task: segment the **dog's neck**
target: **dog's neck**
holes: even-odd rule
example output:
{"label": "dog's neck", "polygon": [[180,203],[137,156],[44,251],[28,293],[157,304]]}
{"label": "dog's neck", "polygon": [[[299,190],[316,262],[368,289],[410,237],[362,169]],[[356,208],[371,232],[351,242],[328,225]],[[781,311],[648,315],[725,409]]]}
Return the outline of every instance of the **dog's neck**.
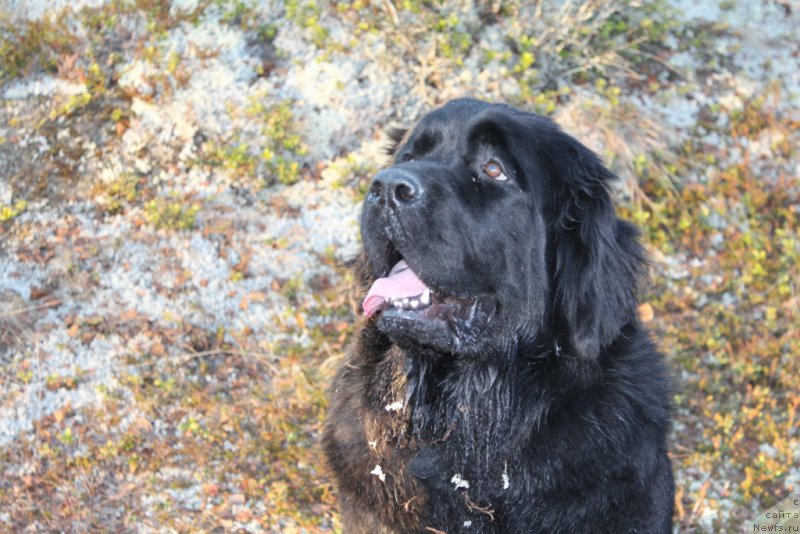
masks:
{"label": "dog's neck", "polygon": [[[495,361],[465,359],[457,356],[433,354],[423,349],[407,349],[403,351],[406,382],[406,396],[411,418],[410,428],[415,437],[424,442],[441,442],[451,437],[456,429],[458,434],[468,431],[481,420],[482,432],[505,433],[505,428],[511,425],[513,392],[518,386],[518,381],[509,370],[513,367],[500,364],[500,360],[510,360],[511,354],[498,354]],[[494,420],[490,422],[483,421],[489,417]]]}
{"label": "dog's neck", "polygon": [[[490,436],[495,440],[514,439],[515,428],[536,428],[544,423],[548,414],[572,391],[596,382],[601,373],[598,362],[581,360],[555,348],[555,344],[539,340],[500,347],[478,359],[465,356],[439,353],[423,347],[398,347],[375,329],[365,329],[359,341],[363,349],[355,353],[380,355],[377,360],[360,362],[374,370],[367,386],[370,395],[388,411],[402,406],[406,419],[406,434],[423,443],[440,443],[460,436],[468,443],[472,434],[480,434],[481,441]],[[521,410],[510,399],[524,399],[527,409]],[[524,413],[525,421],[518,420]]]}

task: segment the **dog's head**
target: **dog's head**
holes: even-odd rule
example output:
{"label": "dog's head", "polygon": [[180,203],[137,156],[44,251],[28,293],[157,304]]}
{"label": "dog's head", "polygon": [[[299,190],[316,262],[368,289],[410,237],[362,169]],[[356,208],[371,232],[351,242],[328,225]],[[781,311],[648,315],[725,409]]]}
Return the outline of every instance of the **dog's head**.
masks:
{"label": "dog's head", "polygon": [[642,271],[643,258],[633,227],[618,220],[606,187],[613,177],[594,154],[546,118],[505,106],[461,98],[426,115],[410,133],[395,132],[391,165],[374,176],[364,203],[361,224],[364,253],[361,258],[362,284],[370,289],[363,308],[379,330],[400,346],[423,346],[443,354],[475,355],[522,342],[551,341],[580,358],[593,358],[616,337],[624,324],[635,320],[637,275]]}

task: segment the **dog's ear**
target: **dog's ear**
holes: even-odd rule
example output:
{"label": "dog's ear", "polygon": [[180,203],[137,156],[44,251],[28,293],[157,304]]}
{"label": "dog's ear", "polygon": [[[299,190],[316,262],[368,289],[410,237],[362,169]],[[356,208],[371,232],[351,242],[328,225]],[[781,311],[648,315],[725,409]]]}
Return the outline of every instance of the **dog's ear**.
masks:
{"label": "dog's ear", "polygon": [[560,132],[558,146],[550,146],[548,152],[554,167],[551,171],[562,179],[555,182],[550,192],[555,198],[550,207],[548,257],[552,281],[552,309],[561,340],[567,343],[573,354],[585,359],[593,359],[617,337],[624,325],[637,320],[637,286],[645,265],[644,252],[638,241],[638,232],[634,226],[617,218],[608,190],[609,182],[615,178],[594,153],[574,139]]}

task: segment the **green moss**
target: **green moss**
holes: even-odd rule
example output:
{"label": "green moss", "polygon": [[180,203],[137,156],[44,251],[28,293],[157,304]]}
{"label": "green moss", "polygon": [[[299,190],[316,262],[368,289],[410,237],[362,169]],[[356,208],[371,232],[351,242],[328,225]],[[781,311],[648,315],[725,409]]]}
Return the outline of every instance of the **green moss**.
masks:
{"label": "green moss", "polygon": [[58,437],[58,439],[62,444],[67,445],[72,445],[75,441],[75,437],[71,427],[67,427]]}
{"label": "green moss", "polygon": [[250,154],[250,146],[244,143],[218,148],[217,156],[224,167],[228,169],[245,173],[252,172],[257,161],[256,157]]}
{"label": "green moss", "polygon": [[[542,90],[551,90],[554,80],[561,86],[578,85],[600,81],[608,82],[626,77],[624,68],[636,64],[636,70],[663,69],[662,65],[652,60],[662,43],[666,33],[675,27],[675,21],[664,5],[656,0],[634,4],[623,2],[604,2],[602,8],[586,13],[576,6],[565,8],[556,15],[553,6],[544,10],[542,23],[550,24],[550,19],[557,16],[560,29],[541,38],[524,32],[520,35],[509,35],[514,51],[510,58],[503,59],[519,83],[522,99],[517,104],[530,105]],[[512,16],[520,8],[516,4],[504,7],[505,16]],[[539,73],[542,68],[546,69],[546,73]],[[496,60],[496,55],[488,57]]]}
{"label": "green moss", "polygon": [[262,133],[267,140],[265,146],[260,147],[260,159],[266,167],[268,173],[279,182],[289,184],[297,181],[300,177],[299,158],[307,154],[307,149],[293,121],[292,106],[292,101],[287,100],[268,106],[264,104],[266,99],[253,99],[247,114],[262,124]]}
{"label": "green moss", "polygon": [[304,287],[304,283],[301,276],[297,276],[293,278],[288,280],[282,285],[281,290],[281,294],[287,299],[292,302],[296,302],[299,295],[300,290]]}
{"label": "green moss", "polygon": [[27,209],[27,201],[21,199],[12,205],[0,206],[0,222],[5,222],[10,220],[16,217]]}
{"label": "green moss", "polygon": [[147,221],[160,229],[168,229],[184,231],[194,229],[196,222],[196,216],[200,209],[199,203],[187,203],[178,199],[157,198],[147,202],[144,206],[144,216]]}
{"label": "green moss", "polygon": [[314,44],[319,48],[324,48],[328,42],[329,30],[321,23],[322,9],[315,0],[286,0],[285,5],[287,18],[293,21],[307,32],[310,36]]}
{"label": "green moss", "polygon": [[262,172],[266,175],[266,182],[270,184],[276,182],[290,184],[300,180],[300,159],[307,154],[307,148],[294,123],[291,109],[292,101],[284,101],[269,105],[265,103],[269,100],[264,97],[252,98],[250,106],[244,111],[248,117],[260,124],[265,143],[260,146],[241,141],[236,137],[225,145],[214,142],[208,142],[203,146],[201,161],[212,166],[220,166],[231,171],[238,176],[255,176]]}
{"label": "green moss", "polygon": [[76,38],[71,34],[64,18],[55,16],[47,16],[37,20],[20,22],[16,20],[4,19],[0,14],[0,82],[39,70],[53,73],[57,71],[59,59],[64,55],[72,53],[77,43]]}
{"label": "green moss", "polygon": [[139,189],[140,179],[129,174],[123,174],[112,181],[99,183],[92,190],[92,194],[97,200],[98,204],[106,213],[113,214],[123,212],[127,206],[137,201],[139,197]]}

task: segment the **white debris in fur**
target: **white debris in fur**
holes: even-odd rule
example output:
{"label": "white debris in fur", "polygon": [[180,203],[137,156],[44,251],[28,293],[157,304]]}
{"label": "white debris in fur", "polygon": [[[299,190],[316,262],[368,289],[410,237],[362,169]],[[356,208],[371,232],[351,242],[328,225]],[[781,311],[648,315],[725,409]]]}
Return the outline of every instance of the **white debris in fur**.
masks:
{"label": "white debris in fur", "polygon": [[401,401],[396,401],[394,402],[389,404],[385,406],[385,410],[388,412],[396,411],[400,411],[404,408],[404,403]]}
{"label": "white debris in fur", "polygon": [[504,491],[510,488],[510,479],[507,470],[507,463],[505,463],[504,467],[504,471],[501,476],[503,485],[502,487]]}
{"label": "white debris in fur", "polygon": [[375,440],[371,441],[367,441],[369,446],[372,450],[376,450],[377,448],[377,441],[373,441]]}
{"label": "white debris in fur", "polygon": [[454,474],[450,481],[450,482],[454,484],[454,489],[469,489],[470,486],[467,480],[463,479],[461,474],[456,473],[458,474]]}
{"label": "white debris in fur", "polygon": [[380,465],[376,465],[374,469],[370,472],[370,474],[376,476],[383,482],[385,482],[386,478],[386,476],[382,469]]}
{"label": "white debris in fur", "polygon": [[471,521],[467,520],[468,521],[464,521],[463,524],[464,527],[471,527],[472,523]]}

